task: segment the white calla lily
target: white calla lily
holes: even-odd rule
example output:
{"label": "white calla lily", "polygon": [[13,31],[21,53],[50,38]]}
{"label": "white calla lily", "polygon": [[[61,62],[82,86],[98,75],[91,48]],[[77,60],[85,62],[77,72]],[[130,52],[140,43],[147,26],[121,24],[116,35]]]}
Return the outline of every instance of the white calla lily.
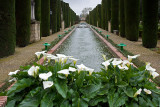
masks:
{"label": "white calla lily", "polygon": [[73,61],[74,65],[76,64],[79,59],[72,58],[68,58]]}
{"label": "white calla lily", "polygon": [[146,71],[147,69],[150,73],[151,75],[151,73],[156,71],[156,69],[155,69],[150,66],[151,64],[152,63],[147,63],[146,66]]}
{"label": "white calla lily", "polygon": [[102,65],[104,65],[107,71],[109,64],[110,66],[110,61],[109,60],[102,63]]}
{"label": "white calla lily", "polygon": [[150,90],[144,89],[143,89],[145,93],[146,91],[146,94],[151,94],[152,92]]}
{"label": "white calla lily", "polygon": [[129,68],[125,65],[121,65],[123,66],[119,65],[118,64],[118,68],[122,70],[128,70]]}
{"label": "white calla lily", "polygon": [[113,60],[112,63],[115,68],[116,66],[121,64],[123,61],[121,60]]}
{"label": "white calla lily", "polygon": [[94,69],[88,68],[87,66],[86,71],[89,71],[89,75],[93,75],[92,74],[94,71]]}
{"label": "white calla lily", "polygon": [[152,72],[151,75],[152,73],[153,79],[154,79],[160,75],[156,72]]}
{"label": "white calla lily", "polygon": [[28,75],[33,76],[35,77],[38,73],[40,68],[38,66],[34,67],[36,66],[32,66],[28,71]]}
{"label": "white calla lily", "polygon": [[53,56],[52,55],[48,55],[47,57],[48,61],[49,64],[51,60],[51,59]]}
{"label": "white calla lily", "polygon": [[12,79],[7,82],[10,82],[17,81],[17,79],[16,78],[12,78]]}
{"label": "white calla lily", "polygon": [[87,67],[85,65],[81,64],[82,65],[77,65],[78,69],[78,73],[81,73],[79,72],[84,70],[85,71]]}
{"label": "white calla lily", "polygon": [[122,66],[123,65],[127,65],[128,67],[134,63],[131,63],[131,62],[127,60],[123,60]]}
{"label": "white calla lily", "polygon": [[14,75],[15,75],[21,70],[17,70],[13,72],[11,72],[7,75],[11,75],[9,76]]}
{"label": "white calla lily", "polygon": [[49,73],[43,73],[39,74],[39,78],[43,79],[44,80],[48,80],[48,78],[52,76],[52,72],[47,72]]}
{"label": "white calla lily", "polygon": [[137,97],[137,95],[140,95],[142,90],[141,87],[134,95],[134,97]]}
{"label": "white calla lily", "polygon": [[44,89],[52,87],[54,83],[52,82],[54,81],[43,81],[43,85]]}
{"label": "white calla lily", "polygon": [[72,68],[74,67],[69,67],[69,71],[74,72],[78,69]]}
{"label": "white calla lily", "polygon": [[56,72],[58,73],[67,75],[66,76],[67,78],[69,73],[70,75],[69,70],[70,69],[63,69],[63,70]]}
{"label": "white calla lily", "polygon": [[35,53],[39,61],[40,56],[42,53],[43,52],[37,52]]}
{"label": "white calla lily", "polygon": [[128,59],[131,63],[132,59],[134,59],[140,56],[140,54],[132,56],[128,55]]}

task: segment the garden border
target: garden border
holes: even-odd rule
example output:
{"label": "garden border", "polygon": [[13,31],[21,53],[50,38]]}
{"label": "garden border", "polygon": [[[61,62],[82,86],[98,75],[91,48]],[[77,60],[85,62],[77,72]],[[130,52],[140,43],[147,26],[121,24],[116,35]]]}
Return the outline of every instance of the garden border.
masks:
{"label": "garden border", "polygon": [[[49,54],[50,54],[56,51],[65,40],[74,32],[77,27],[75,25],[75,28],[71,31],[64,37],[52,48],[50,48],[52,49],[47,52]],[[0,107],[5,107],[5,106],[7,102],[7,96],[0,96]],[[39,61],[41,65],[42,63],[43,65],[44,60],[43,56]],[[8,90],[16,83],[14,83],[6,90]],[[1,86],[5,85],[3,84],[4,83],[0,84],[0,86]]]}

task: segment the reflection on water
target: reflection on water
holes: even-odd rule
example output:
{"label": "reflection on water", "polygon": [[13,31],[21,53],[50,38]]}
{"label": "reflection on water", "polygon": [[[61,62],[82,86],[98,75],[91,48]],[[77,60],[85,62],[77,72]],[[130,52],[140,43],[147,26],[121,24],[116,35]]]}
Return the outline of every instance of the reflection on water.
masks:
{"label": "reflection on water", "polygon": [[77,28],[73,33],[62,45],[56,52],[56,53],[63,54],[70,56],[73,56],[75,58],[80,59],[77,63],[77,64],[81,64],[82,63],[88,67],[95,69],[95,71],[100,71],[101,65],[102,62],[104,61],[102,57],[102,54],[104,54],[109,58],[113,57],[108,51],[107,47],[104,44],[104,43],[99,40],[97,36],[95,36],[93,32],[89,29],[91,28]]}

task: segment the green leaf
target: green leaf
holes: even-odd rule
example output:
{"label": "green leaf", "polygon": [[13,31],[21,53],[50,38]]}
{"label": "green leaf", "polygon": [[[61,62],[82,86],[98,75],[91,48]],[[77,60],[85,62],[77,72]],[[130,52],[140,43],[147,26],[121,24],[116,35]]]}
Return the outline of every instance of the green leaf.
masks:
{"label": "green leaf", "polygon": [[101,102],[106,103],[107,101],[107,96],[96,96],[96,97],[90,100],[89,102],[89,106],[94,106],[99,105],[97,104]]}
{"label": "green leaf", "polygon": [[119,87],[124,87],[128,86],[128,83],[127,83],[123,81],[120,82],[116,85]]}
{"label": "green leaf", "polygon": [[73,104],[72,102],[72,107],[88,107],[88,105],[83,99],[79,98],[72,100]]}
{"label": "green leaf", "polygon": [[28,93],[24,99],[18,106],[19,107],[38,107],[40,103],[41,98],[41,94],[39,91],[39,93],[32,97],[31,93]]}
{"label": "green leaf", "polygon": [[89,85],[85,87],[84,87],[81,89],[80,89],[83,94],[88,98],[93,98],[95,95],[96,97],[96,95],[100,89],[101,88],[101,84],[91,84],[93,85]]}
{"label": "green leaf", "polygon": [[123,90],[127,96],[132,97],[133,99],[134,95],[134,89],[133,91],[132,87],[128,86],[130,87],[123,88]]}
{"label": "green leaf", "polygon": [[63,98],[66,98],[67,96],[68,88],[66,82],[66,80],[58,79],[59,78],[55,79],[55,84],[54,84],[59,94],[62,95]]}
{"label": "green leaf", "polygon": [[85,71],[81,71],[79,75],[77,81],[76,79],[76,84],[78,88],[81,88],[83,86],[83,82],[85,77],[86,72]]}
{"label": "green leaf", "polygon": [[19,92],[24,89],[31,86],[33,83],[34,85],[34,80],[30,79],[31,78],[25,79],[24,77],[24,79],[17,81],[11,88],[7,93],[7,95],[11,95],[12,93]]}
{"label": "green leaf", "polygon": [[34,90],[30,91],[32,97],[39,92],[42,88],[43,87],[38,87]]}
{"label": "green leaf", "polygon": [[70,105],[68,100],[64,100],[61,104],[60,107],[72,107],[71,104]]}
{"label": "green leaf", "polygon": [[56,93],[52,91],[50,91],[46,93],[43,97],[41,101],[41,107],[53,107],[53,101],[55,98]]}

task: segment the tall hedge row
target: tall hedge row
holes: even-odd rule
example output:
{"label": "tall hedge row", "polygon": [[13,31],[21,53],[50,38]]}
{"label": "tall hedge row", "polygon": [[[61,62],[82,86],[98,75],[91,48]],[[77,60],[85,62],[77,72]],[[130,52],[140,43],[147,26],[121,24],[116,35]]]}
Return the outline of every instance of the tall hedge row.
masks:
{"label": "tall hedge row", "polygon": [[111,0],[111,32],[113,32],[113,30],[119,30],[119,0]]}
{"label": "tall hedge row", "polygon": [[10,55],[12,55],[15,51],[16,31],[15,16],[15,0],[0,0],[1,1],[0,4],[0,58],[3,57]]}
{"label": "tall hedge row", "polygon": [[60,31],[61,25],[61,1],[59,0],[57,2],[57,31]]}
{"label": "tall hedge row", "polygon": [[101,20],[102,22],[101,17],[102,17],[101,12],[101,5],[100,3],[97,7],[97,14],[98,20],[97,18],[98,23],[98,27],[100,27],[101,29],[102,25]]}
{"label": "tall hedge row", "polygon": [[23,47],[28,45],[30,40],[30,32],[31,16],[31,0],[16,0],[16,6],[15,4],[16,8],[16,42],[18,46]]}
{"label": "tall hedge row", "polygon": [[142,35],[143,46],[149,48],[155,48],[157,44],[158,34],[157,36],[158,24],[158,0],[152,0],[154,1],[148,0],[143,0],[143,13],[142,11],[143,15],[142,13],[143,17],[143,37]]}
{"label": "tall hedge row", "polygon": [[57,31],[57,13],[58,15],[57,10],[57,4],[58,0],[50,0],[51,5],[50,3],[51,8],[50,6],[52,12],[51,19],[50,17],[51,23],[51,25],[52,33],[56,33]]}
{"label": "tall hedge row", "polygon": [[107,7],[106,5],[107,9],[107,18],[109,22],[111,19],[111,0],[106,0],[107,2]]}
{"label": "tall hedge row", "polygon": [[41,0],[35,0],[35,18],[37,21],[41,21]]}
{"label": "tall hedge row", "polygon": [[41,33],[43,37],[49,36],[50,34],[50,0],[41,0]]}
{"label": "tall hedge row", "polygon": [[125,0],[125,34],[127,39],[132,41],[136,41],[138,40],[139,30],[139,2],[141,1],[137,0]]}
{"label": "tall hedge row", "polygon": [[106,15],[105,12],[106,14],[105,9],[105,2],[104,4],[105,0],[102,0],[101,5],[102,3],[101,8],[101,24],[103,29],[105,29],[106,17]]}
{"label": "tall hedge row", "polygon": [[119,13],[120,17],[119,15],[120,23],[119,21],[120,27],[119,32],[120,30],[120,35],[121,37],[125,37],[125,18],[124,5],[124,0],[119,0]]}

